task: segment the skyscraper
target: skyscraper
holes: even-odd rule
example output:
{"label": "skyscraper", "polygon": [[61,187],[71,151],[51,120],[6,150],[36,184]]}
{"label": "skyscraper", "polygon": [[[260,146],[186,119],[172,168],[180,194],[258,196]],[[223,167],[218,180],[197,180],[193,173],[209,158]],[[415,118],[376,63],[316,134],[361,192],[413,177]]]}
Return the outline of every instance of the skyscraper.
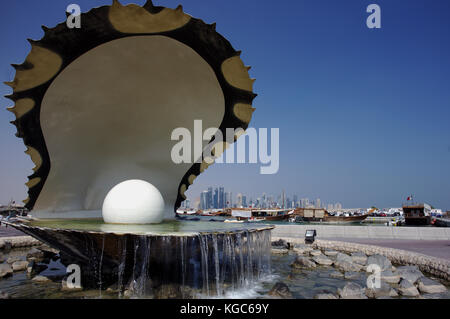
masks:
{"label": "skyscraper", "polygon": [[207,206],[205,209],[209,209],[212,208],[213,204],[213,189],[212,187],[208,187]]}
{"label": "skyscraper", "polygon": [[200,209],[204,210],[207,209],[208,209],[208,191],[203,191],[200,196]]}
{"label": "skyscraper", "polygon": [[212,208],[216,209],[219,208],[219,193],[218,188],[215,188],[213,194],[213,201]]}
{"label": "skyscraper", "polygon": [[316,208],[321,208],[321,202],[320,198],[317,198],[316,201]]}
{"label": "skyscraper", "polygon": [[226,204],[225,206],[225,194],[224,189],[223,187],[219,187],[219,193],[218,204],[218,208],[225,208]]}
{"label": "skyscraper", "polygon": [[241,193],[238,193],[237,196],[237,207],[242,207],[243,205],[243,197]]}
{"label": "skyscraper", "polygon": [[232,207],[231,206],[231,199],[230,194],[229,192],[225,192],[225,206],[223,207],[228,208]]}
{"label": "skyscraper", "polygon": [[293,195],[293,206],[294,208],[298,207],[298,197],[297,195]]}

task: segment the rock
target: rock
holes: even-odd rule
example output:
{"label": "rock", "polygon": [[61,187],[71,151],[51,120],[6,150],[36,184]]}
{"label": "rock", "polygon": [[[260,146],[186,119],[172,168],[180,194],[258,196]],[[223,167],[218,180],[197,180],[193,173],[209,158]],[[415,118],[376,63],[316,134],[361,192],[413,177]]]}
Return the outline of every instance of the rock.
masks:
{"label": "rock", "polygon": [[[184,298],[191,299],[201,294],[200,290],[189,287],[183,287],[179,285],[175,284],[165,284],[153,289],[152,288],[152,292],[146,292],[146,296],[155,299],[180,299]],[[128,289],[132,298],[137,298],[141,295],[138,292],[133,290],[133,288]]]}
{"label": "rock", "polygon": [[360,252],[355,252],[351,254],[351,257],[353,262],[361,265],[365,265],[367,261],[368,258],[367,257],[364,253]]}
{"label": "rock", "polygon": [[10,297],[8,293],[0,291],[0,300],[9,299],[10,299]]}
{"label": "rock", "polygon": [[314,249],[310,246],[303,244],[295,244],[293,248],[293,251],[299,254],[304,254],[308,253]]}
{"label": "rock", "polygon": [[8,277],[8,276],[12,275],[13,271],[13,270],[10,264],[0,264],[0,278]]}
{"label": "rock", "polygon": [[14,272],[18,271],[22,271],[27,269],[28,263],[28,261],[24,261],[20,260],[19,261],[15,261],[12,265],[13,270]]}
{"label": "rock", "polygon": [[39,276],[35,276],[32,280],[33,282],[44,283],[52,281],[48,278],[44,276],[38,275]]}
{"label": "rock", "polygon": [[332,272],[329,276],[331,278],[339,279],[344,278],[344,274],[338,271],[336,271]]}
{"label": "rock", "polygon": [[392,265],[390,260],[386,257],[382,255],[376,254],[369,256],[367,260],[367,264],[368,266],[373,265],[377,265],[379,266],[381,271],[388,270],[392,270]]}
{"label": "rock", "polygon": [[402,279],[398,287],[398,292],[399,290],[400,294],[404,296],[415,297],[419,296],[420,294],[416,287],[408,280],[404,279]]}
{"label": "rock", "polygon": [[386,283],[395,284],[399,283],[400,279],[401,279],[399,275],[398,274],[394,274],[391,270],[385,270],[380,273],[381,278],[380,279]]}
{"label": "rock", "polygon": [[321,255],[315,256],[311,259],[315,260],[313,261],[320,265],[331,266],[333,263],[333,261],[324,255],[323,254],[319,254]]}
{"label": "rock", "polygon": [[53,248],[46,245],[42,245],[42,246],[36,248],[41,251],[42,251],[44,255],[43,258],[46,258],[53,259],[59,254],[59,250]]}
{"label": "rock", "polygon": [[273,287],[268,293],[268,295],[284,299],[289,299],[293,298],[292,294],[287,285],[282,282],[277,282]]}
{"label": "rock", "polygon": [[274,241],[271,243],[272,247],[282,247],[286,249],[290,249],[290,243],[282,239],[277,240],[279,241]]}
{"label": "rock", "polygon": [[48,267],[47,265],[38,263],[33,260],[31,260],[28,265],[27,268],[27,273],[31,275],[38,273],[37,274],[47,269]]}
{"label": "rock", "polygon": [[44,258],[44,252],[40,250],[35,248],[31,248],[28,252],[26,256],[27,259],[35,258],[36,259],[40,259]]}
{"label": "rock", "polygon": [[1,249],[5,252],[7,253],[11,251],[12,247],[12,242],[10,241],[2,241],[3,244]]}
{"label": "rock", "polygon": [[289,250],[285,248],[283,248],[279,246],[275,247],[272,247],[271,252],[273,254],[288,254],[289,252]]}
{"label": "rock", "polygon": [[11,264],[12,264],[17,261],[20,261],[21,259],[20,257],[16,256],[14,257],[9,257],[6,261],[6,263]]}
{"label": "rock", "polygon": [[307,257],[299,256],[297,256],[297,257],[293,263],[291,265],[292,268],[315,268],[316,266],[315,262],[314,262]]}
{"label": "rock", "polygon": [[326,250],[323,252],[326,256],[331,257],[335,257],[338,253],[337,251],[333,250]]}
{"label": "rock", "polygon": [[34,264],[35,266],[35,262],[36,261],[32,260],[28,263],[27,269],[27,273],[30,274],[33,272]]}
{"label": "rock", "polygon": [[335,267],[340,270],[344,272],[352,271],[357,272],[361,271],[362,267],[363,266],[354,263],[343,261],[335,261],[334,264]]}
{"label": "rock", "polygon": [[359,285],[355,283],[347,283],[342,289],[340,288],[338,289],[338,293],[341,299],[367,299],[367,296],[366,296],[363,288]]}
{"label": "rock", "polygon": [[13,236],[15,237],[1,238],[0,239],[0,246],[3,241],[3,249],[5,249],[9,250],[13,248],[29,247],[38,245],[43,243],[40,242],[36,239],[30,236]]}
{"label": "rock", "polygon": [[407,280],[412,284],[416,284],[417,280],[423,277],[425,277],[424,276],[417,266],[399,266],[395,272],[395,274],[397,274],[403,279]]}
{"label": "rock", "polygon": [[418,279],[418,287],[420,291],[420,292],[425,293],[433,294],[438,293],[442,293],[447,292],[447,288],[445,286],[438,282],[425,277]]}
{"label": "rock", "polygon": [[6,258],[5,257],[1,252],[0,255],[0,264],[4,262],[5,262]]}
{"label": "rock", "polygon": [[125,291],[124,289],[123,296],[126,298],[131,298],[133,295],[132,291],[130,289],[126,289]]}
{"label": "rock", "polygon": [[353,263],[353,262],[352,258],[348,255],[343,253],[338,252],[336,256],[336,261],[338,262],[342,262]]}
{"label": "rock", "polygon": [[116,283],[110,286],[105,290],[108,292],[119,292],[118,284]]}
{"label": "rock", "polygon": [[388,284],[382,281],[380,283],[380,287],[378,288],[375,287],[371,288],[366,288],[365,291],[366,296],[370,298],[392,297],[397,297],[398,293]]}
{"label": "rock", "polygon": [[355,279],[359,277],[361,275],[357,272],[349,271],[350,272],[345,272],[344,277],[346,279]]}
{"label": "rock", "polygon": [[330,293],[319,293],[321,294],[316,294],[314,297],[314,299],[337,299],[339,298],[335,295]]}
{"label": "rock", "polygon": [[313,250],[309,252],[310,256],[318,256],[322,255],[322,252],[319,250]]}

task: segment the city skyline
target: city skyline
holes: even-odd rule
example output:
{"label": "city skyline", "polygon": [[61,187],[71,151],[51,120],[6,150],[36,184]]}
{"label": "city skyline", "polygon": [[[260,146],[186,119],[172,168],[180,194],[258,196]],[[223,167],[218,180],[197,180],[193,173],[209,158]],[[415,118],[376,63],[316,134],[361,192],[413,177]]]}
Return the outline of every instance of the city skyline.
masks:
{"label": "city skyline", "polygon": [[248,196],[245,193],[237,192],[234,197],[232,191],[226,191],[224,187],[220,186],[210,186],[202,192],[196,197],[188,197],[182,204],[181,208],[215,209],[242,207],[265,208],[271,208],[275,207],[284,208],[322,208],[330,210],[344,208],[341,202],[332,203],[324,203],[320,198],[310,199],[306,197],[301,197],[296,194],[289,196],[283,191],[279,194],[268,194],[264,192],[259,196],[254,197]]}

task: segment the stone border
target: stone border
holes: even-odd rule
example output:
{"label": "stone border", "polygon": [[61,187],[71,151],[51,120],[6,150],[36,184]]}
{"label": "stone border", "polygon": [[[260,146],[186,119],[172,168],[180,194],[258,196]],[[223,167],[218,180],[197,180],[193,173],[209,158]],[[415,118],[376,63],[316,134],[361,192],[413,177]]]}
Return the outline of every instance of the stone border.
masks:
{"label": "stone border", "polygon": [[[347,253],[358,252],[362,252],[368,255],[379,254],[388,258],[393,264],[408,265],[415,265],[423,272],[430,274],[436,277],[450,281],[450,261],[445,259],[433,257],[418,253],[397,249],[372,245],[335,241],[317,239],[312,245],[313,248],[334,250]],[[272,237],[272,241],[282,239],[294,244],[305,244],[304,239],[288,237]]]}
{"label": "stone border", "polygon": [[7,242],[11,244],[10,248],[16,248],[29,247],[42,245],[43,243],[36,239],[30,236],[16,236],[14,237],[4,237],[0,238],[0,250],[3,250],[7,244]]}

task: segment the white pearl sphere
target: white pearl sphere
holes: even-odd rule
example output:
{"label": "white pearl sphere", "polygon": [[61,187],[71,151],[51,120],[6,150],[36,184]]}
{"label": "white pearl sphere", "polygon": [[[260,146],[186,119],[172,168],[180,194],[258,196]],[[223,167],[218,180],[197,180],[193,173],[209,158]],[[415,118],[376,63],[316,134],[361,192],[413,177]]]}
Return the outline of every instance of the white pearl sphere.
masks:
{"label": "white pearl sphere", "polygon": [[103,203],[102,214],[105,223],[120,224],[141,224],[162,223],[164,215],[164,201],[162,195],[156,187],[146,181],[138,180],[127,180],[113,187],[106,196]]}

